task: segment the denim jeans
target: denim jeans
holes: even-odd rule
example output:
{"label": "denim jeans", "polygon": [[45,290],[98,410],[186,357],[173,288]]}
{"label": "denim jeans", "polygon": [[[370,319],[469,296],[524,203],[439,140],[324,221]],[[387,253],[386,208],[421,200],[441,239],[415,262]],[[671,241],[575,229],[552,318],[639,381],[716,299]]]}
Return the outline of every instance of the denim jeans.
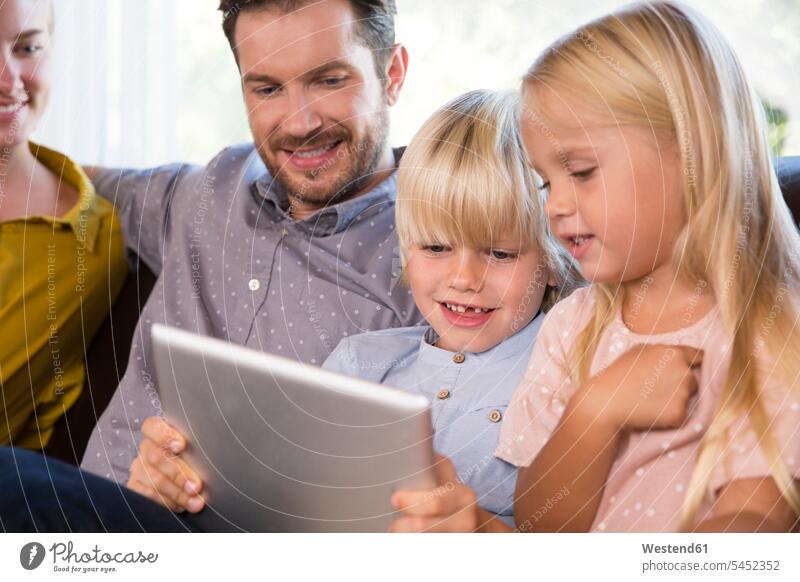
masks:
{"label": "denim jeans", "polygon": [[0,530],[7,532],[75,532],[179,532],[196,531],[189,522],[181,516],[117,483],[82,471],[77,468],[27,450],[0,446]]}

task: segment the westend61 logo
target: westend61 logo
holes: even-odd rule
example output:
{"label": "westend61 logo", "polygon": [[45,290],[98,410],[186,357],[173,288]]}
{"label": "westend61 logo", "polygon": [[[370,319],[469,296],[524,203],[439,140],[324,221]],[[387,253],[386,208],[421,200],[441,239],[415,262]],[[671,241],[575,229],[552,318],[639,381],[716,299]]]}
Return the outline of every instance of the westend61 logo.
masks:
{"label": "westend61 logo", "polygon": [[131,552],[105,552],[97,545],[85,552],[75,552],[72,541],[65,543],[54,543],[47,551],[41,543],[33,542],[25,544],[20,551],[20,562],[22,567],[27,570],[34,570],[42,564],[48,552],[52,558],[53,570],[57,572],[108,573],[117,571],[116,564],[152,564],[158,560],[159,554],[155,553]]}

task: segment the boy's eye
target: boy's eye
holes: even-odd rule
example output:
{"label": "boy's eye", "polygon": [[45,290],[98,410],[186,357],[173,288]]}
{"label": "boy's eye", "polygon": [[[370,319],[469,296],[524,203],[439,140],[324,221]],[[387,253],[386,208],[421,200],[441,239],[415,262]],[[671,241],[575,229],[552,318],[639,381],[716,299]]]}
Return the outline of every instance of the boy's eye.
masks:
{"label": "boy's eye", "polygon": [[579,180],[587,180],[592,176],[596,169],[595,167],[584,170],[570,173],[570,176]]}
{"label": "boy's eye", "polygon": [[512,260],[517,258],[518,254],[513,252],[498,250],[491,250],[490,254],[494,259],[502,261]]}
{"label": "boy's eye", "polygon": [[445,252],[448,248],[442,245],[427,245],[423,247],[423,249],[431,253],[437,254]]}

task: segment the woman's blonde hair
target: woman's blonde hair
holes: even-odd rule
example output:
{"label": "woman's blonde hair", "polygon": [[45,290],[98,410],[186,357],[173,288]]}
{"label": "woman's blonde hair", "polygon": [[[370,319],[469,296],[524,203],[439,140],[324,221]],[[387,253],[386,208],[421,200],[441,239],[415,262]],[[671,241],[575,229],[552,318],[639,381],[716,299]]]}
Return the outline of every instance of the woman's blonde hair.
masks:
{"label": "woman's blonde hair", "polygon": [[528,163],[519,129],[520,102],[518,93],[476,90],[456,98],[438,110],[423,124],[404,153],[400,164],[397,185],[396,221],[401,251],[401,259],[404,269],[410,246],[432,244],[453,245],[462,244],[477,248],[488,248],[493,241],[512,237],[524,246],[532,245],[540,252],[543,265],[556,282],[556,286],[546,288],[542,308],[546,310],[582,282],[572,258],[552,237],[544,208],[543,194],[537,186],[536,177]]}
{"label": "woman's blonde hair", "polygon": [[[770,160],[764,112],[732,48],[712,24],[691,9],[674,2],[658,1],[635,4],[588,24],[556,42],[530,67],[522,85],[533,115],[547,116],[537,104],[544,95],[581,94],[581,105],[617,124],[642,126],[677,143],[680,151],[687,222],[674,250],[674,259],[684,277],[711,288],[732,343],[731,362],[720,404],[700,446],[697,462],[685,499],[680,529],[690,529],[707,492],[711,471],[726,446],[729,429],[747,414],[777,485],[795,512],[800,513],[800,497],[773,437],[761,392],[765,370],[757,364],[763,349],[774,359],[779,376],[791,386],[797,385],[800,366],[800,334],[795,289],[800,288],[800,237],[782,195]],[[625,299],[618,284],[598,284],[593,318],[581,333],[570,357],[578,381],[586,380],[601,335]]]}

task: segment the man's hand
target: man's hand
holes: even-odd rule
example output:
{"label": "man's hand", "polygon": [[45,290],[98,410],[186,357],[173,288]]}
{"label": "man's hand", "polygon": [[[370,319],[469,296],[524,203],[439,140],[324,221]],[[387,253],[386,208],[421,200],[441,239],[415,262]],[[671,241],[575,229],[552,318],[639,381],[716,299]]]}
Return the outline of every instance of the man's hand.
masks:
{"label": "man's hand", "polygon": [[179,455],[186,449],[186,440],[180,432],[159,417],[150,417],[144,421],[142,428],[144,439],[140,446],[138,455],[131,465],[130,476],[127,487],[176,512],[188,511],[192,513],[199,512],[205,504],[200,495],[203,484],[195,472]]}

